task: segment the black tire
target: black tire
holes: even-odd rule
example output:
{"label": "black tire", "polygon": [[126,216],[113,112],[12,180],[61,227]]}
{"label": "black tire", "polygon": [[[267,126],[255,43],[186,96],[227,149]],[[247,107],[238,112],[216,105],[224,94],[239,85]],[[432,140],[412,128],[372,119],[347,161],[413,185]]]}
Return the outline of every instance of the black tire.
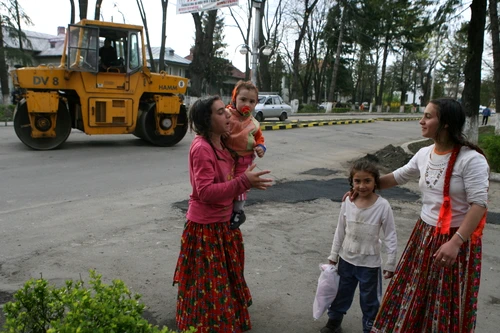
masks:
{"label": "black tire", "polygon": [[176,127],[175,127],[173,135],[161,135],[156,132],[156,126],[154,114],[155,110],[155,104],[152,104],[148,112],[142,115],[139,120],[144,130],[144,139],[157,146],[166,147],[172,146],[176,144],[182,140],[187,132],[188,127],[188,123],[187,112],[185,105],[181,105]]}
{"label": "black tire", "polygon": [[287,114],[288,113],[284,112],[279,116],[279,120],[281,121],[285,121],[288,117],[287,118]]}
{"label": "black tire", "polygon": [[133,135],[145,141],[150,142],[148,138],[146,137],[145,132],[144,123],[145,125],[145,117],[150,107],[146,104],[141,104],[138,112],[137,122]]}
{"label": "black tire", "polygon": [[257,112],[255,116],[255,118],[258,122],[262,122],[264,119],[263,113],[261,112]]}
{"label": "black tire", "polygon": [[25,145],[35,150],[49,150],[57,148],[65,142],[69,136],[71,131],[71,117],[68,109],[66,103],[60,100],[57,113],[57,121],[55,130],[56,132],[56,137],[52,138],[35,138],[31,137],[32,131],[25,98],[18,103],[14,113],[14,128],[17,136]]}

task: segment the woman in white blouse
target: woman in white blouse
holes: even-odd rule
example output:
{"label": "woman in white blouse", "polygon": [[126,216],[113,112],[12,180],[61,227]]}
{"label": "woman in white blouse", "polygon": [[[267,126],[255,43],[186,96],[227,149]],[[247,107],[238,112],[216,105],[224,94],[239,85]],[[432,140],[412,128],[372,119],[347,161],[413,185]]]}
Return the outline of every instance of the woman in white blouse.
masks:
{"label": "woman in white blouse", "polygon": [[381,189],[388,188],[405,183],[411,179],[419,179],[419,187],[422,193],[422,208],[421,213],[387,290],[371,332],[471,332],[475,329],[477,306],[477,299],[480,281],[482,245],[481,241],[487,209],[489,179],[489,166],[481,149],[465,140],[462,131],[465,121],[465,113],[461,104],[453,99],[443,98],[432,101],[428,104],[420,121],[423,136],[434,141],[433,145],[420,149],[406,165],[380,178]]}

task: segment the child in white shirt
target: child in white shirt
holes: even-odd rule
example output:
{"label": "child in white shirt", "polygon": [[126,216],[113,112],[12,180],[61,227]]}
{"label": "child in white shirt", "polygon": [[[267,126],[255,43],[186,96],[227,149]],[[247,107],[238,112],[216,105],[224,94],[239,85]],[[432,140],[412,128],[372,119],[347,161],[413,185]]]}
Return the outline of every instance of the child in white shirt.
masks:
{"label": "child in white shirt", "polygon": [[[374,192],[379,186],[380,174],[376,166],[365,160],[358,160],[351,168],[349,178],[351,189],[357,191],[358,195],[352,202],[348,196],[342,205],[329,259],[330,263],[337,266],[340,279],[337,296],[328,309],[329,320],[325,327],[321,329],[320,333],[340,333],[342,320],[352,303],[355,291],[359,282],[361,308],[363,313],[363,332],[370,332],[380,305],[381,291],[381,242],[385,246],[388,258],[383,271],[384,276],[387,280],[393,276],[396,264],[397,238],[392,210],[387,200]],[[382,241],[379,235],[381,230],[383,234]]]}

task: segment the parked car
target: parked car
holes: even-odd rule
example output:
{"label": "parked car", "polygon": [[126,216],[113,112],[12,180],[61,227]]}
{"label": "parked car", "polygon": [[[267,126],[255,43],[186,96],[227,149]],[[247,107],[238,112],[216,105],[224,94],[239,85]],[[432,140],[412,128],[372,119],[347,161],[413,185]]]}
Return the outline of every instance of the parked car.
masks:
{"label": "parked car", "polygon": [[288,104],[284,103],[283,99],[278,95],[259,95],[258,103],[255,108],[253,114],[256,120],[260,122],[267,118],[279,118],[280,121],[283,121],[287,119],[291,112],[291,108]]}

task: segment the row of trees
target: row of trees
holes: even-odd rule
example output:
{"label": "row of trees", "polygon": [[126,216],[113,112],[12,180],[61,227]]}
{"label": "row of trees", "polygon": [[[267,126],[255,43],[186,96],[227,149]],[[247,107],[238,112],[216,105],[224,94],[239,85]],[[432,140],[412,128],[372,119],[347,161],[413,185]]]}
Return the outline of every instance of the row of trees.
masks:
{"label": "row of trees", "polygon": [[[284,52],[291,75],[291,95],[305,103],[313,96],[317,101],[327,96],[328,101],[333,101],[339,96],[350,96],[353,101],[375,101],[378,106],[390,101],[394,91],[399,91],[402,105],[407,92],[419,90],[423,93],[423,98],[415,103],[425,105],[431,97],[433,78],[440,93],[445,88],[456,87],[453,91],[456,97],[465,82],[466,62],[480,80],[481,65],[486,13],[486,0],[474,0],[470,5],[472,16],[470,22],[463,22],[460,15],[467,7],[460,1],[447,1],[437,8],[434,2],[423,0],[395,0],[391,1],[369,0],[309,1],[299,2],[280,0],[276,10],[282,11],[269,17],[286,17],[285,24],[268,30],[261,38],[261,44],[280,45],[279,50]],[[262,80],[259,85],[266,91],[270,80]],[[260,67],[259,79],[266,77],[266,68]],[[498,1],[491,0],[495,8]],[[266,59],[261,59],[261,63],[267,63]],[[490,15],[497,16],[490,9]],[[441,63],[440,70],[435,69]]]}
{"label": "row of trees", "polygon": [[[426,105],[432,97],[446,95],[462,99],[472,125],[467,135],[474,141],[477,135],[477,111],[481,100],[485,105],[500,98],[500,50],[498,42],[498,0],[490,0],[487,11],[487,0],[473,0],[469,3],[458,0],[435,1],[421,0],[338,0],[334,2],[327,0],[305,0],[300,2],[289,0],[261,0],[259,45],[269,45],[275,51],[268,57],[259,53],[258,86],[262,91],[280,91],[281,78],[286,77],[290,87],[290,95],[304,103],[322,100],[332,102],[346,96],[353,102],[374,101],[378,110],[398,96],[401,105],[405,105],[407,92],[422,92],[422,99],[410,101],[419,105]],[[230,16],[240,31],[243,44],[250,45],[250,31],[252,19],[252,0],[247,0],[244,7],[231,7]],[[489,71],[482,82],[483,49],[485,31],[491,31],[494,62],[486,61],[484,66],[497,69]],[[209,12],[195,15],[201,15],[206,18],[206,25],[196,25],[195,58],[198,47],[202,49],[202,31],[210,33],[216,14]],[[197,67],[191,67],[192,74],[198,73],[200,78],[208,73]],[[206,67],[214,52],[201,53]],[[461,14],[470,10],[470,20],[465,20]],[[196,95],[202,92],[198,89],[191,89],[191,93]],[[247,78],[250,71],[248,59],[246,65]]]}
{"label": "row of trees", "polygon": [[[497,0],[490,0],[489,11],[486,10],[487,0],[475,0],[465,3],[460,0],[449,0],[438,2],[423,0],[338,0],[334,2],[327,0],[261,0],[259,45],[269,45],[274,51],[269,57],[259,53],[258,86],[262,91],[280,91],[282,78],[286,78],[290,88],[290,96],[304,103],[323,100],[332,102],[346,96],[353,102],[374,101],[379,108],[395,98],[395,92],[399,93],[400,103],[404,105],[407,92],[422,92],[423,99],[411,101],[424,106],[432,97],[446,93],[456,98],[461,95],[469,115],[477,114],[480,99],[482,56],[487,13],[490,17],[488,28],[491,32],[494,62],[490,77],[496,99],[500,98],[500,57],[498,34]],[[250,40],[253,15],[253,0],[245,0],[240,7],[229,7],[229,15],[224,18],[219,10],[192,14],[195,27],[195,43],[193,47],[193,58],[190,68],[190,95],[199,96],[204,92],[203,84],[208,80],[217,86],[228,73],[229,63],[225,59],[224,27],[227,22],[238,26],[243,44],[251,45]],[[30,23],[29,18],[16,0],[0,0],[7,11],[0,16],[0,25],[8,27],[9,33],[18,33],[21,55],[24,38],[20,22]],[[141,0],[136,0],[145,28],[147,44],[150,45],[146,13]],[[88,0],[78,0],[80,19],[86,18],[89,10]],[[168,0],[161,0],[163,21],[162,32],[166,33]],[[95,0],[94,19],[99,19],[102,0]],[[0,78],[5,57],[3,43],[0,43]],[[470,4],[471,20],[464,21],[461,14]],[[71,0],[71,24],[75,21],[75,1]],[[165,38],[162,38],[160,59],[164,53]],[[250,71],[247,57],[246,74],[248,79]],[[158,70],[163,70],[164,62],[161,58]],[[487,101],[494,96],[486,96]]]}
{"label": "row of trees", "polygon": [[[462,99],[467,113],[471,120],[467,135],[473,141],[477,139],[477,111],[481,100],[487,106],[492,101],[500,101],[500,57],[498,11],[498,0],[490,0],[487,11],[487,0],[473,0],[469,2],[458,0],[447,0],[438,2],[425,0],[338,0],[334,2],[326,0],[307,0],[299,2],[288,0],[262,0],[261,12],[262,26],[259,45],[271,45],[275,51],[269,59],[260,54],[258,80],[259,88],[268,91],[277,90],[271,77],[280,71],[289,76],[291,97],[307,104],[310,100],[335,102],[341,96],[347,96],[353,102],[374,101],[379,111],[384,104],[392,102],[397,91],[400,104],[405,105],[407,92],[422,92],[421,100],[412,100],[415,104],[426,105],[431,98],[444,95]],[[491,47],[493,51],[493,65],[487,56],[484,66],[492,69],[482,83],[483,48],[486,31],[491,32]],[[470,10],[470,20],[465,20],[462,14]],[[242,34],[243,42],[248,44],[248,35]],[[249,9],[252,1],[247,0]]]}

